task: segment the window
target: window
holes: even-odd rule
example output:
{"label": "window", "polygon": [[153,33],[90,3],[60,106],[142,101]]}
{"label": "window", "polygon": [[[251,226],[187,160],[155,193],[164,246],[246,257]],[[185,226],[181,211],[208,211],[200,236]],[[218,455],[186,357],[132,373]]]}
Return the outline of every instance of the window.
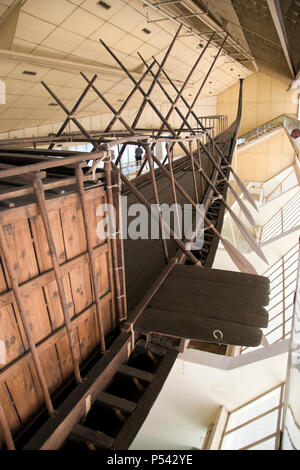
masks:
{"label": "window", "polygon": [[282,408],[284,388],[284,383],[254,399],[229,413],[222,439],[220,450],[275,450],[279,448],[282,416]]}
{"label": "window", "polygon": [[272,239],[281,234],[284,233],[300,224],[300,192],[298,192],[289,202],[262,227],[260,242],[261,244],[266,242],[271,239]]}
{"label": "window", "polygon": [[[263,275],[270,279],[270,299],[269,306],[266,308],[269,314],[269,323],[268,328],[263,330],[268,342],[271,344],[290,338],[291,333],[294,303],[294,296],[297,284],[298,256],[298,244],[297,244]],[[249,352],[250,348],[243,348],[242,352]]]}

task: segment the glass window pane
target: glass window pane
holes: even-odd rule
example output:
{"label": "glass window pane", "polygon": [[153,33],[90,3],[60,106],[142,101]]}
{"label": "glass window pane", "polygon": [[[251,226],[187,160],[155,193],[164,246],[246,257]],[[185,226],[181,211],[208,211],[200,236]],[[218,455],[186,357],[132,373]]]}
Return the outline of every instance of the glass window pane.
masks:
{"label": "glass window pane", "polygon": [[247,450],[275,450],[276,442],[276,437],[274,437],[272,438],[267,440],[262,443],[250,448],[250,449]]}
{"label": "glass window pane", "polygon": [[281,327],[271,333],[266,335],[267,339],[268,340],[270,344],[272,344],[277,341],[282,340],[283,332]]}
{"label": "glass window pane", "polygon": [[284,316],[280,315],[278,316],[272,320],[269,320],[269,324],[268,329],[270,331],[283,323],[283,317]]}
{"label": "glass window pane", "polygon": [[269,317],[270,319],[279,314],[282,313],[283,309],[283,305],[284,304],[280,303],[278,305],[271,308],[267,308],[267,309],[269,313]]}
{"label": "glass window pane", "polygon": [[281,301],[283,300],[283,294],[282,292],[276,295],[270,300],[269,307],[275,306],[276,305]]}
{"label": "glass window pane", "polygon": [[228,431],[259,415],[263,413],[269,409],[276,407],[279,403],[280,397],[280,387],[271,392],[246,405],[238,410],[231,413],[228,422],[226,431]]}
{"label": "glass window pane", "polygon": [[278,413],[278,409],[266,415],[225,436],[224,437],[221,449],[230,449],[234,450],[236,449],[240,449],[268,436],[276,432],[277,427]]}

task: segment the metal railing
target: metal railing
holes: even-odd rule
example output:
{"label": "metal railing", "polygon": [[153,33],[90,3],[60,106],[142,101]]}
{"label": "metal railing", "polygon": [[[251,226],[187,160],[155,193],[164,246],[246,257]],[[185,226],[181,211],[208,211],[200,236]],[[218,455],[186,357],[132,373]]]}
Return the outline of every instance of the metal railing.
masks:
{"label": "metal railing", "polygon": [[281,384],[266,392],[252,400],[235,409],[229,413],[221,441],[220,450],[279,450],[281,427],[283,402],[284,384]]}
{"label": "metal railing", "polygon": [[[264,275],[270,279],[270,302],[268,307],[266,308],[269,314],[269,323],[268,328],[264,332],[269,344],[275,344],[291,337],[294,299],[297,281],[298,261],[298,243],[267,271]],[[242,348],[241,353],[249,352],[249,348]]]}
{"label": "metal railing", "polygon": [[[291,130],[296,129],[300,129],[300,121],[290,116],[283,114],[265,123],[251,131],[245,134],[238,139],[238,145],[243,145],[247,143],[276,129],[282,126],[287,130],[288,134],[290,134]],[[298,151],[299,153],[299,148]]]}
{"label": "metal railing", "polygon": [[[300,418],[299,397],[300,385],[299,374],[300,352],[300,264],[299,262],[297,273],[297,286],[294,305],[294,310],[290,348],[288,365],[287,382],[284,404],[283,425],[283,431],[281,443],[281,450],[300,450]],[[298,250],[298,258],[300,261],[299,252],[299,247]]]}

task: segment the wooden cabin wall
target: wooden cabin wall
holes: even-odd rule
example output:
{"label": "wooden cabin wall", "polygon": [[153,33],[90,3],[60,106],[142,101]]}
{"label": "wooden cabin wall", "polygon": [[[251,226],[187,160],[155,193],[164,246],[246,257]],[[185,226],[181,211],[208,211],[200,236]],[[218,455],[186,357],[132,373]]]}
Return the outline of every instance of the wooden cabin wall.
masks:
{"label": "wooden cabin wall", "polygon": [[[20,285],[30,324],[51,395],[59,389],[72,375],[72,361],[58,291],[43,225],[37,204],[33,203],[1,212],[0,216],[13,265]],[[81,207],[78,192],[46,201],[47,208],[64,279],[64,285],[75,336],[79,350],[81,365],[99,347],[99,339],[97,317],[93,297],[91,279]],[[11,289],[3,259],[1,259],[0,272],[0,339],[6,344],[7,364],[0,366],[0,400],[4,407],[10,426],[15,436],[43,405],[43,397],[34,366],[32,361],[19,312]],[[96,224],[102,219],[95,216],[98,205],[106,202],[106,196],[103,186],[86,190],[89,222],[94,247],[105,332],[106,336],[116,329],[117,324],[111,261],[110,242],[99,239],[96,234]],[[0,449],[2,440],[0,427]]]}

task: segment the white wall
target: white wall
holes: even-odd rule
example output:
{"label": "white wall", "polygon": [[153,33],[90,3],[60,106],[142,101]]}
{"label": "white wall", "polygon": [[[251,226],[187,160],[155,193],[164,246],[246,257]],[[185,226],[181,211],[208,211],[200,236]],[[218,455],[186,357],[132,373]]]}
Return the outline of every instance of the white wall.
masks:
{"label": "white wall", "polygon": [[162,390],[149,415],[133,443],[130,450],[162,450],[189,450],[193,448],[201,448],[208,427],[215,419],[221,404],[230,411],[260,394],[284,381],[286,372],[287,360],[287,353],[264,361],[228,371],[205,366],[186,361],[184,354],[179,356]]}

